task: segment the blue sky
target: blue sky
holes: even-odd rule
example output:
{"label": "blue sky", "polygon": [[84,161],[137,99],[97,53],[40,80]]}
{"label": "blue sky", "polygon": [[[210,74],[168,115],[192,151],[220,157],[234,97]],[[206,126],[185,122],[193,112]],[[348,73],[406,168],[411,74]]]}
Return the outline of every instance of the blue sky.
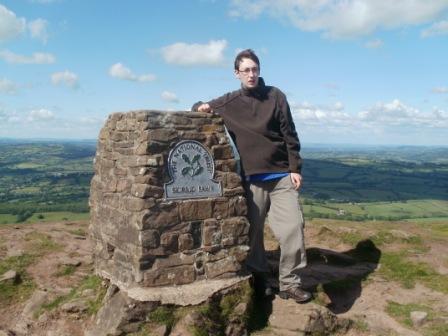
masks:
{"label": "blue sky", "polygon": [[113,112],[143,109],[188,110],[195,101],[212,99],[240,86],[232,71],[234,55],[241,49],[253,48],[261,60],[261,73],[267,84],[276,86],[286,93],[302,143],[328,143],[446,145],[448,137],[448,0],[232,0],[163,1],[51,0],[0,0],[0,137],[31,138],[95,138],[108,115]]}

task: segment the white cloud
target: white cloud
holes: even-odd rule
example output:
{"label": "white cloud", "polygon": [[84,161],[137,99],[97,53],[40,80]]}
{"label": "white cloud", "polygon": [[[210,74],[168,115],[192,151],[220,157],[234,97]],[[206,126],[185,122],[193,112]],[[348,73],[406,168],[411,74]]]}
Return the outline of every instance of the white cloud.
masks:
{"label": "white cloud", "polygon": [[369,108],[358,113],[358,117],[361,122],[378,127],[383,127],[391,126],[401,128],[410,126],[419,129],[426,127],[433,128],[444,128],[448,127],[448,113],[435,107],[431,112],[423,112],[416,108],[407,105],[395,98],[392,102],[386,103],[380,102]]}
{"label": "white cloud", "polygon": [[128,68],[126,67],[121,63],[117,63],[113,65],[112,65],[109,70],[109,75],[115,78],[121,79],[122,80],[126,80],[140,82],[145,82],[152,81],[156,79],[156,76],[152,74],[136,75]]}
{"label": "white cloud", "polygon": [[13,94],[15,94],[17,90],[17,85],[13,82],[5,78],[0,78],[0,93]]}
{"label": "white cloud", "polygon": [[8,63],[21,64],[51,64],[55,62],[55,57],[51,54],[38,52],[34,53],[30,56],[26,56],[14,53],[8,50],[2,50],[0,53],[0,59],[2,59]]}
{"label": "white cloud", "polygon": [[178,103],[179,101],[179,100],[175,93],[174,93],[167,91],[163,91],[161,95],[161,98],[165,101],[174,103]]}
{"label": "white cloud", "polygon": [[29,29],[29,32],[32,38],[38,39],[45,43],[47,42],[48,38],[48,34],[47,29],[48,23],[46,20],[39,18],[35,20],[29,22],[24,18],[18,18],[15,13],[11,11],[7,8],[0,4],[0,42],[4,42],[18,37],[26,32],[27,28]]}
{"label": "white cloud", "polygon": [[262,14],[266,14],[282,21],[286,20],[303,31],[320,32],[326,37],[335,38],[351,38],[370,34],[377,30],[386,29],[396,29],[409,26],[425,24],[437,19],[448,10],[448,2],[444,0],[421,1],[413,0],[399,0],[395,1],[385,0],[280,0],[276,1],[264,0],[233,0],[229,12],[231,16],[249,19],[256,18]]}
{"label": "white cloud", "polygon": [[381,48],[383,45],[384,44],[382,40],[380,39],[376,39],[368,41],[363,45],[367,48],[374,49]]}
{"label": "white cloud", "polygon": [[27,121],[32,122],[44,122],[52,120],[56,117],[55,116],[53,112],[49,110],[42,108],[41,109],[33,110],[28,114]]}
{"label": "white cloud", "polygon": [[37,19],[28,23],[28,27],[30,31],[32,39],[33,38],[35,38],[41,40],[45,44],[48,40],[48,31],[47,33],[48,22],[45,20],[41,19]]}
{"label": "white cloud", "polygon": [[353,124],[353,117],[344,111],[344,106],[341,102],[337,102],[334,104],[329,106],[321,105],[314,105],[308,102],[304,102],[299,104],[291,104],[293,117],[298,120],[300,125],[315,126],[343,126],[347,127]]}
{"label": "white cloud", "polygon": [[370,130],[375,129],[379,131],[390,128],[399,131],[407,127],[414,127],[418,129],[428,128],[427,129],[448,127],[448,113],[442,109],[436,108],[429,112],[423,112],[416,108],[407,105],[395,98],[393,101],[385,103],[379,102],[368,108],[355,114],[350,114],[344,111],[345,108],[341,101],[329,106],[323,105],[316,105],[306,102],[295,104],[291,103],[292,114],[298,125],[302,128],[307,129],[314,128],[320,132],[326,129],[339,130],[339,132],[356,132],[368,129]]}
{"label": "white cloud", "polygon": [[105,118],[91,117],[81,117],[79,120],[80,123],[86,125],[103,125],[106,120]]}
{"label": "white cloud", "polygon": [[419,110],[408,106],[403,103],[398,99],[394,99],[391,103],[383,103],[381,102],[377,103],[372,107],[364,111],[359,112],[358,115],[361,120],[372,122],[384,122],[389,124],[398,125],[402,124],[404,122],[410,121],[418,119],[421,114]]}
{"label": "white cloud", "polygon": [[25,32],[26,28],[26,20],[23,18],[18,18],[15,13],[9,10],[4,6],[0,4],[0,42],[6,41],[15,38]]}
{"label": "white cloud", "polygon": [[79,84],[78,81],[78,76],[74,73],[67,70],[64,70],[66,71],[53,73],[51,76],[51,82],[55,85],[60,85],[62,84],[74,89],[78,88]]}
{"label": "white cloud", "polygon": [[60,1],[61,0],[31,0],[31,2],[35,3],[44,4],[48,4]]}
{"label": "white cloud", "polygon": [[425,38],[427,37],[439,35],[447,35],[448,33],[448,20],[444,20],[446,21],[442,21],[435,23],[428,28],[422,31],[421,36]]}
{"label": "white cloud", "polygon": [[200,65],[215,66],[219,66],[223,65],[225,61],[224,52],[227,46],[227,40],[212,40],[207,44],[188,44],[181,42],[166,46],[161,49],[162,55],[166,63],[187,66],[195,66]]}
{"label": "white cloud", "polygon": [[435,87],[437,88],[433,88],[432,91],[434,93],[444,94],[448,93],[448,87]]}

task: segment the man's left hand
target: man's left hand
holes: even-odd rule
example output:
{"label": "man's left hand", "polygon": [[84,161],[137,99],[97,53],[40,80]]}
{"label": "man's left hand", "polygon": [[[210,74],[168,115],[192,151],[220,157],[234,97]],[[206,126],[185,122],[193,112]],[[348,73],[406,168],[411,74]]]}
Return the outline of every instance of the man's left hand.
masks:
{"label": "man's left hand", "polygon": [[290,173],[290,177],[293,184],[295,190],[299,190],[299,189],[301,186],[302,180],[302,176],[298,173]]}

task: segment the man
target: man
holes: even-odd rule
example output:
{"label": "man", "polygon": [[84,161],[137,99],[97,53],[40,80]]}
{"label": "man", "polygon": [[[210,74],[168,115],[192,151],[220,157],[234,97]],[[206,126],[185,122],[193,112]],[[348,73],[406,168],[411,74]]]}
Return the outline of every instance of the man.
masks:
{"label": "man", "polygon": [[260,62],[253,50],[247,49],[237,55],[234,64],[235,77],[241,81],[241,89],[226,94],[207,103],[197,102],[192,109],[201,112],[216,112],[221,115],[230,134],[235,143],[241,157],[242,170],[248,205],[248,216],[250,223],[250,251],[246,262],[249,269],[253,272],[256,285],[256,289],[262,287],[264,295],[271,295],[272,291],[269,285],[267,276],[269,269],[265,253],[263,240],[264,224],[268,212],[268,222],[280,244],[281,253],[279,265],[279,296],[284,299],[292,298],[298,302],[305,302],[311,298],[311,294],[303,290],[297,271],[306,266],[306,259],[303,234],[304,222],[297,192],[301,184],[301,159],[299,154],[300,146],[288,103],[284,94],[277,88],[265,85],[260,75]]}

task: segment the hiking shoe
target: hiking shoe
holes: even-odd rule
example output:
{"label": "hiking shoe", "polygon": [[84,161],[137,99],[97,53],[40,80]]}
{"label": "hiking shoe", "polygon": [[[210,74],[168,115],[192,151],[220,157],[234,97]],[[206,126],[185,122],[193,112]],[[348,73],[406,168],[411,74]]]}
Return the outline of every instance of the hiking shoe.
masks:
{"label": "hiking shoe", "polygon": [[285,290],[279,292],[279,297],[283,299],[293,299],[298,303],[302,303],[307,301],[311,299],[312,298],[312,294],[311,293],[304,290],[299,287],[292,287],[292,288]]}
{"label": "hiking shoe", "polygon": [[273,295],[273,291],[266,273],[258,272],[254,272],[252,273],[253,277],[253,285],[255,292],[258,296],[265,297],[270,297]]}

